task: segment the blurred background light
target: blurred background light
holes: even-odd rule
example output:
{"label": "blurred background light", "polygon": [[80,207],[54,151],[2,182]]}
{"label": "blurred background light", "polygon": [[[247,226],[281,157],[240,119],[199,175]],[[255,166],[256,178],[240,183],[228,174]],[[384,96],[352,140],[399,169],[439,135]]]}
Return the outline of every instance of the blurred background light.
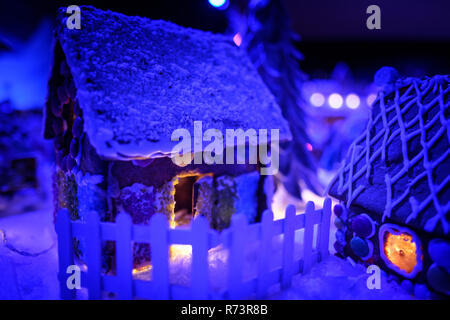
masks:
{"label": "blurred background light", "polygon": [[343,99],[341,95],[336,93],[334,93],[330,95],[328,99],[329,106],[335,109],[339,109],[342,105],[343,103]]}
{"label": "blurred background light", "polygon": [[319,93],[313,93],[310,98],[310,102],[313,106],[318,107],[322,106],[325,102],[325,98],[323,94]]}
{"label": "blurred background light", "polygon": [[370,106],[371,106],[374,101],[375,101],[377,96],[375,95],[377,94],[370,94],[367,98],[367,105]]}
{"label": "blurred background light", "polygon": [[360,99],[358,95],[351,93],[352,94],[348,94],[345,101],[347,106],[351,109],[355,109],[359,107],[360,103]]}
{"label": "blurred background light", "polygon": [[212,6],[218,9],[223,10],[227,8],[229,4],[229,0],[208,0],[211,6]]}
{"label": "blurred background light", "polygon": [[238,46],[240,46],[242,42],[242,37],[240,33],[239,32],[237,33],[233,36],[233,42]]}

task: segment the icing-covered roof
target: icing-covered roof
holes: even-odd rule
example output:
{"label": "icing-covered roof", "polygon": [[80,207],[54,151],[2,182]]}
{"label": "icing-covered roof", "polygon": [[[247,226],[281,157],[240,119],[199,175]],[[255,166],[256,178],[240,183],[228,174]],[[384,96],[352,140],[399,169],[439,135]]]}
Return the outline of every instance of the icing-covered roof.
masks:
{"label": "icing-covered roof", "polygon": [[354,205],[378,214],[383,221],[389,220],[414,227],[420,230],[446,235],[450,234],[449,218],[450,198],[450,159],[449,100],[450,90],[449,85],[450,75],[419,79],[415,78],[387,79],[394,74],[382,68],[378,74],[378,80],[385,74],[384,88],[380,93],[373,105],[366,131],[353,142],[340,170],[329,186],[329,194],[346,202],[347,207]]}
{"label": "icing-covered roof", "polygon": [[63,50],[77,89],[77,98],[82,109],[86,131],[92,144],[100,155],[111,158],[132,159],[153,157],[167,154],[177,142],[170,142],[172,132],[178,128],[188,129],[193,137],[194,121],[202,121],[203,132],[210,128],[219,129],[225,137],[225,129],[280,129],[280,140],[291,139],[289,127],[273,97],[253,67],[244,50],[239,48],[227,37],[202,31],[181,27],[172,23],[99,10],[90,6],[81,6],[81,30],[66,28],[67,15],[64,8],[60,8],[55,35]]}

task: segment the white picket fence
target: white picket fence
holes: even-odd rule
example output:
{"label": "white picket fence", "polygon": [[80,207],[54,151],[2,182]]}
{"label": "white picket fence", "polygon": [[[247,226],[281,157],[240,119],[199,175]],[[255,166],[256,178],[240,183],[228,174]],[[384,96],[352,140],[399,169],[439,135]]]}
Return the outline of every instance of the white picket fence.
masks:
{"label": "white picket fence", "polygon": [[[118,215],[116,223],[100,222],[97,212],[90,212],[86,222],[71,221],[68,211],[64,209],[59,211],[56,226],[58,239],[60,294],[62,299],[76,299],[76,290],[67,288],[67,280],[70,274],[66,273],[67,267],[74,264],[73,238],[84,238],[86,245],[86,259],[87,271],[81,271],[81,286],[88,289],[88,299],[101,299],[103,291],[116,293],[119,299],[141,298],[146,299],[241,299],[253,296],[260,298],[266,297],[269,287],[279,283],[282,288],[290,287],[293,275],[308,272],[312,265],[328,255],[329,235],[331,211],[331,200],[326,198],[321,210],[314,210],[314,202],[308,202],[305,213],[296,215],[295,206],[287,206],[285,219],[274,221],[272,212],[268,211],[264,212],[261,223],[247,224],[247,219],[244,215],[236,214],[232,217],[231,227],[219,233],[209,228],[206,218],[196,217],[189,229],[169,229],[167,218],[161,214],[157,214],[152,217],[149,225],[133,225],[130,216],[123,213]],[[189,287],[169,283],[169,246],[176,245],[192,245],[191,286]],[[222,243],[229,251],[227,266],[228,270],[227,275],[226,288],[220,292],[211,291],[209,280],[208,250],[215,247]],[[133,263],[132,242],[150,243],[151,252],[152,276],[150,281],[134,279],[132,273]],[[245,246],[254,241],[259,241],[257,276],[250,280],[244,281],[242,276]],[[101,272],[101,243],[106,240],[116,241],[116,276],[106,275]],[[271,266],[271,254],[272,238],[283,234],[281,264],[275,267]],[[304,228],[303,253],[302,258],[294,258],[295,232]],[[316,236],[316,245],[313,249],[314,225],[318,225]]]}

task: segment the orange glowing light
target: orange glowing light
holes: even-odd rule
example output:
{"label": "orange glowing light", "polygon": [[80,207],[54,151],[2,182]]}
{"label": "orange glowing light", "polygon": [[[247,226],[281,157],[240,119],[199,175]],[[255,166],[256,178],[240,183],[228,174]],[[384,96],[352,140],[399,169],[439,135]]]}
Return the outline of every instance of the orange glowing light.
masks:
{"label": "orange glowing light", "polygon": [[[191,256],[192,254],[192,246],[190,245],[171,245],[169,250],[170,254],[170,259],[173,260],[177,260],[181,258],[185,258]],[[175,229],[177,227],[177,223],[175,220],[175,215],[172,215],[172,216],[169,223],[171,229]]]}
{"label": "orange glowing light", "polygon": [[384,247],[385,254],[388,260],[390,261],[400,269],[407,273],[411,273],[414,269],[417,264],[417,248],[416,244],[413,240],[411,235],[403,233],[396,235],[388,232],[386,236]]}
{"label": "orange glowing light", "polygon": [[145,266],[136,267],[138,268],[133,268],[132,273],[133,275],[137,275],[143,273],[144,273],[151,270],[152,269],[152,265],[143,265]]}
{"label": "orange glowing light", "polygon": [[380,254],[386,265],[386,266],[407,278],[411,279],[415,277],[418,273],[422,271],[423,263],[423,257],[420,239],[413,231],[405,227],[401,227],[397,225],[387,223],[380,226],[379,232]]}

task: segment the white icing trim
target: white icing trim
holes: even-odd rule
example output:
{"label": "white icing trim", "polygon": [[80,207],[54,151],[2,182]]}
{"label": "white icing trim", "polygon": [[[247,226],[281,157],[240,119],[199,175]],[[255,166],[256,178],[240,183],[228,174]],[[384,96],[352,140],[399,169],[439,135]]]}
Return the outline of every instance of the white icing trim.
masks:
{"label": "white icing trim", "polygon": [[[402,145],[403,167],[392,176],[385,172],[386,201],[382,219],[384,221],[391,216],[392,210],[410,196],[411,188],[423,178],[427,178],[430,194],[420,202],[410,199],[411,213],[405,220],[406,224],[416,220],[431,202],[436,210],[436,215],[428,219],[424,227],[425,231],[432,232],[440,223],[445,234],[450,234],[450,227],[446,215],[450,209],[450,202],[441,205],[437,196],[442,189],[449,188],[450,176],[446,177],[441,184],[435,185],[433,179],[433,169],[450,156],[450,149],[446,150],[439,158],[433,161],[429,159],[428,151],[445,133],[450,144],[450,123],[445,117],[445,111],[450,107],[450,102],[444,100],[444,96],[449,93],[450,87],[444,88],[444,84],[449,82],[449,76],[436,76],[422,81],[412,78],[398,80],[394,86],[395,92],[394,103],[389,106],[385,106],[385,92],[380,92],[378,101],[381,109],[379,114],[375,116],[371,114],[365,132],[356,139],[349,148],[347,155],[348,163],[344,163],[336,176],[330,184],[329,189],[338,179],[337,194],[346,195],[346,207],[348,208],[361,192],[365,191],[366,185],[355,185],[355,181],[364,174],[369,179],[373,161],[381,155],[382,162],[386,160],[387,145],[399,137]],[[419,161],[423,161],[424,171],[409,181],[408,185],[400,196],[393,198],[392,185],[406,174],[410,168],[416,165]],[[423,149],[416,155],[410,159],[408,155],[407,145],[408,141],[420,134],[420,142]],[[426,125],[423,119],[424,114],[438,103],[440,110]],[[418,105],[419,110],[418,114],[406,123],[403,118],[404,114],[414,105]],[[427,131],[440,120],[441,125],[440,129],[427,141]],[[431,89],[436,96],[426,104],[421,102],[423,95],[428,94]],[[383,128],[377,132],[371,137],[371,130],[380,119],[383,123]],[[382,146],[376,150],[371,150],[372,146],[383,136]],[[365,157],[365,163],[358,171],[354,172],[357,163]],[[388,122],[387,113],[395,111],[395,116]],[[407,85],[409,86],[401,96],[398,89]],[[391,131],[390,127],[397,123],[399,128]],[[419,124],[419,129],[413,131],[409,128]],[[344,181],[345,173],[349,177]]]}

